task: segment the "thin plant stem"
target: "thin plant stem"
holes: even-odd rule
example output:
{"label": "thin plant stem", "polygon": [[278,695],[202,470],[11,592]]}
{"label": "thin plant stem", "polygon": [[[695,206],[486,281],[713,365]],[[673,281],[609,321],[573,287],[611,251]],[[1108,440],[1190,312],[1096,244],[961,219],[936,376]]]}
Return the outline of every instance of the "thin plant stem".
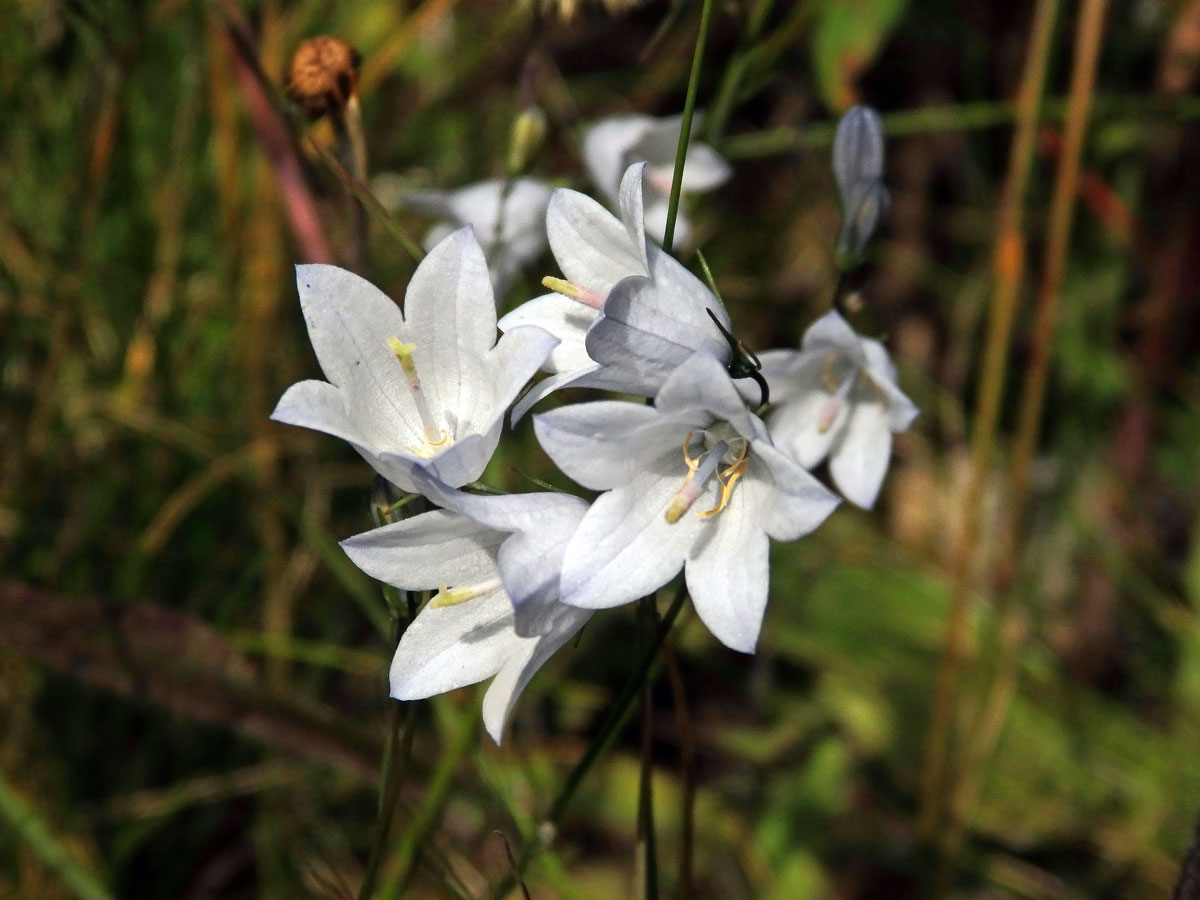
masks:
{"label": "thin plant stem", "polygon": [[[377,814],[376,838],[372,846],[357,900],[370,900],[377,884],[380,866],[384,856],[394,815],[405,773],[410,762],[415,728],[417,706],[415,702],[403,702],[392,700],[389,730],[381,767],[382,776]],[[405,591],[409,623],[416,617],[417,603],[415,593]],[[399,616],[394,616],[394,646],[399,643],[404,627]],[[395,607],[388,596],[389,606]]]}
{"label": "thin plant stem", "polygon": [[679,740],[680,766],[680,777],[682,785],[682,795],[680,817],[681,847],[680,851],[679,894],[685,898],[695,896],[693,871],[695,802],[696,796],[695,771],[695,746],[683,677],[671,647],[667,645],[664,649],[664,659],[671,689]]}
{"label": "thin plant stem", "polygon": [[424,258],[424,250],[388,212],[363,183],[350,172],[325,148],[310,136],[307,139],[308,145],[342,183],[345,188],[362,203],[364,209],[372,215],[392,236],[417,263]]}
{"label": "thin plant stem", "polygon": [[1025,196],[1033,161],[1040,99],[1043,93],[1060,0],[1038,0],[1017,103],[1017,128],[1013,136],[1010,164],[1000,203],[993,261],[996,281],[990,311],[978,403],[972,438],[970,472],[961,510],[961,521],[952,564],[952,592],[943,647],[936,677],[927,744],[920,781],[919,832],[928,839],[933,835],[941,820],[950,751],[951,729],[961,673],[970,638],[967,604],[984,487],[990,466],[1004,384],[1005,366],[1024,268],[1024,239],[1022,223]]}
{"label": "thin plant stem", "polygon": [[[639,795],[636,827],[637,841],[637,866],[641,874],[641,900],[658,900],[658,866],[653,804],[653,678],[648,678],[642,685]],[[652,643],[657,629],[658,615],[652,598],[643,598],[639,605],[639,624],[646,644]]]}
{"label": "thin plant stem", "polygon": [[401,871],[390,882],[386,896],[395,900],[406,896],[416,874],[422,846],[435,826],[448,798],[455,785],[455,775],[465,756],[478,742],[481,719],[472,709],[467,711],[460,710],[453,725],[454,731],[449,745],[441,755],[427,785],[425,795],[405,829],[397,839],[397,854]]}
{"label": "thin plant stem", "polygon": [[1042,277],[1035,302],[1033,333],[1030,358],[1024,379],[1011,472],[1010,493],[1011,497],[1010,534],[1017,529],[1028,488],[1030,462],[1038,440],[1044,404],[1049,366],[1074,212],[1077,200],[1082,151],[1089,118],[1104,27],[1107,0],[1083,0],[1076,36],[1076,53],[1069,92],[1062,153],[1053,193]]}
{"label": "thin plant stem", "polygon": [[713,0],[704,0],[682,117],[680,134],[677,148],[662,247],[669,254],[672,248],[681,190],[684,167],[699,87],[699,79],[711,16]]}
{"label": "thin plant stem", "polygon": [[492,900],[503,900],[516,882],[522,876],[540,849],[553,839],[562,816],[583,780],[596,762],[606,751],[623,729],[632,710],[633,701],[640,696],[641,686],[652,677],[659,659],[658,652],[670,631],[687,597],[686,589],[681,585],[649,644],[644,648],[631,676],[621,693],[609,708],[609,713],[580,759],[564,781],[540,825],[533,834],[527,835],[515,864],[513,874],[503,879],[492,894]]}
{"label": "thin plant stem", "polygon": [[[1021,112],[1019,102],[1004,100],[930,106],[886,113],[881,116],[887,134],[890,138],[935,133],[951,133],[992,129],[1010,125],[1017,121]],[[833,143],[836,121],[807,123],[803,127],[783,126],[731,136],[722,141],[720,148],[723,155],[732,160],[754,159],[828,147]],[[1183,122],[1200,118],[1200,98],[1122,95],[1098,95],[1094,99],[1095,113],[1111,119],[1142,121],[1155,118]],[[1067,115],[1068,98],[1055,96],[1044,99],[1038,121],[1042,123],[1063,121]]]}

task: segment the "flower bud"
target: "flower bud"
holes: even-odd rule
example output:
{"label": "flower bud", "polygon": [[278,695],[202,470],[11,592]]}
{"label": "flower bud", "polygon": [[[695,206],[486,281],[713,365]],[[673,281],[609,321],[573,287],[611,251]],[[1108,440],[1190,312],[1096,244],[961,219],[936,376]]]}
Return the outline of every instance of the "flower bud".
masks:
{"label": "flower bud", "polygon": [[882,216],[891,201],[886,187],[879,181],[861,182],[844,201],[843,222],[835,250],[844,269],[861,258]]}
{"label": "flower bud", "polygon": [[546,117],[538,106],[526,106],[518,115],[512,125],[507,163],[507,172],[510,178],[520,176],[528,170],[540,150],[547,131]]}
{"label": "flower bud", "polygon": [[884,160],[884,147],[882,122],[874,109],[864,106],[854,106],[839,120],[834,139],[832,163],[839,190],[842,196],[844,208],[849,208],[848,198],[857,185],[882,179]]}
{"label": "flower bud", "polygon": [[320,36],[301,43],[293,55],[288,72],[286,91],[289,97],[303,107],[310,119],[316,120],[328,114],[340,113],[350,101],[356,90],[361,56],[354,48],[340,39],[328,36]]}

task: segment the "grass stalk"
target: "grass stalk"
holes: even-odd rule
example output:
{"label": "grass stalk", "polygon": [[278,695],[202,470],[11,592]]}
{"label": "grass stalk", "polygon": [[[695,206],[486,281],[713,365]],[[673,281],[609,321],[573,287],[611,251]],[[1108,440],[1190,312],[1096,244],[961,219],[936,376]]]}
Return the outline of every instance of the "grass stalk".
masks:
{"label": "grass stalk", "polygon": [[699,86],[699,79],[714,0],[704,0],[689,78],[675,160],[662,247],[669,254],[672,248],[681,190],[684,167],[691,132]]}
{"label": "grass stalk", "polygon": [[972,437],[970,472],[961,510],[961,520],[952,563],[952,593],[941,657],[937,672],[926,751],[921,773],[918,830],[928,840],[941,822],[951,753],[951,730],[961,674],[970,638],[968,612],[972,561],[978,534],[981,504],[992,457],[1004,384],[1005,367],[1024,268],[1023,209],[1034,156],[1040,100],[1043,94],[1060,0],[1038,0],[1017,102],[1017,128],[1013,136],[1009,167],[1000,202],[993,260],[995,284],[989,316],[977,410]]}

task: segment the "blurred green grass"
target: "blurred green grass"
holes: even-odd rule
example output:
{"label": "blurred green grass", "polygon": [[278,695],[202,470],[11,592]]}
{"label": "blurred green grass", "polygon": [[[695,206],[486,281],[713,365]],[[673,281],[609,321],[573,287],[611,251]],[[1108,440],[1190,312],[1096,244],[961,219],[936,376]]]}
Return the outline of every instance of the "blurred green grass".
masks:
{"label": "blurred green grass", "polygon": [[[0,506],[0,790],[0,892],[13,896],[274,897],[353,895],[375,821],[374,771],[385,731],[388,614],[375,587],[340,556],[335,540],[368,527],[368,468],[339,441],[270,424],[269,411],[288,383],[316,375],[289,269],[300,257],[274,174],[247,113],[225,32],[227,4],[20,1],[6,9],[0,36]],[[950,594],[949,550],[962,498],[994,227],[1027,8],[870,3],[877,50],[832,87],[828,54],[853,49],[825,2],[722,8],[715,24],[700,98],[717,97],[739,58],[726,144],[741,157],[731,184],[699,205],[696,230],[741,333],[756,348],[791,345],[828,300],[836,210],[824,149],[838,91],[852,90],[894,116],[887,178],[896,202],[861,291],[925,414],[902,440],[879,512],[840,511],[815,537],[773,551],[772,597],[760,652],[749,659],[725,651],[691,618],[674,641],[689,705],[698,781],[696,870],[703,897],[925,897],[931,863],[916,829],[918,777]],[[1200,807],[1200,543],[1197,539],[1198,289],[1195,65],[1186,42],[1194,4],[1112,9],[1063,295],[1048,413],[1017,557],[998,560],[1013,410],[1005,409],[969,606],[976,635],[958,715],[975,793],[955,891],[967,897],[1165,897]],[[443,187],[501,174],[521,74],[531,65],[552,132],[535,174],[580,187],[576,124],[612,111],[678,111],[699,7],[688,3],[646,61],[638,58],[668,11],[658,2],[616,17],[592,9],[566,25],[505,3],[247,3],[263,71],[277,82],[300,38],[334,32],[364,52],[362,94],[372,169]],[[601,618],[529,688],[505,747],[475,738],[478,692],[460,691],[425,708],[384,880],[391,891],[404,878],[405,854],[419,860],[409,897],[482,896],[509,871],[497,827],[514,842],[532,827],[628,674],[632,615]],[[584,785],[553,848],[529,872],[533,896],[600,897],[630,889],[638,773],[636,740],[630,734]],[[657,816],[663,871],[673,887],[680,842],[680,741],[670,689],[656,685]],[[413,263],[385,230],[374,225],[360,272],[399,298]],[[524,424],[488,474],[493,483],[523,490],[521,471],[556,479]],[[337,180],[307,160],[325,236],[342,253],[351,228]],[[1056,154],[1043,139],[1025,211],[1036,274]],[[1007,377],[1014,398],[1027,366],[1029,322],[1022,314]],[[1067,24],[1051,70],[1051,93],[1063,95],[1070,56]],[[536,290],[537,270],[513,290],[514,302]],[[1062,104],[1053,101],[1045,127],[1053,138]]]}

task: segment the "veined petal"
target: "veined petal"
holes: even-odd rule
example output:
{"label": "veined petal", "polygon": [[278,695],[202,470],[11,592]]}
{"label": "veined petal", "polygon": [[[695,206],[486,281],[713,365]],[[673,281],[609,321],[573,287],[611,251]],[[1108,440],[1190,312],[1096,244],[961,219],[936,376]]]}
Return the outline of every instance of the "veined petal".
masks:
{"label": "veined petal", "polygon": [[500,319],[498,326],[504,333],[523,325],[532,325],[543,329],[560,340],[542,367],[550,373],[576,372],[596,365],[587,354],[584,341],[587,330],[596,319],[598,312],[577,301],[556,293],[550,293],[530,300],[516,308]]}
{"label": "veined petal", "polygon": [[687,587],[697,613],[709,631],[729,648],[745,653],[754,652],[768,598],[769,571],[768,566],[769,542],[757,515],[758,509],[743,496],[740,502],[732,502],[716,517],[712,528],[702,535],[688,554],[685,570]]}
{"label": "veined petal", "polygon": [[652,117],[641,115],[611,116],[596,122],[585,131],[582,142],[585,166],[592,181],[599,190],[613,202],[617,201],[620,181],[629,164],[645,157],[630,158],[629,151],[656,123]]}
{"label": "veined petal", "polygon": [[841,502],[839,498],[789,456],[767,442],[755,441],[752,446],[750,469],[739,488],[746,491],[748,501],[759,510],[761,526],[771,538],[782,541],[792,541],[810,533],[825,521]]}
{"label": "veined petal", "polygon": [[517,637],[512,627],[512,605],[502,589],[456,605],[438,608],[426,606],[404,632],[393,659],[390,674],[391,697],[402,700],[421,699],[484,680],[499,671],[508,659],[522,652],[537,639]]}
{"label": "veined petal", "polygon": [[853,404],[846,424],[837,442],[830,452],[830,472],[835,483],[848,500],[863,508],[872,508],[886,473],[890,458],[892,439],[887,410],[881,402],[860,401]]}
{"label": "veined petal", "polygon": [[569,386],[585,386],[581,382],[587,379],[589,375],[598,371],[601,366],[593,363],[590,367],[576,372],[564,372],[552,375],[536,383],[513,407],[511,420],[514,427],[536,403],[554,391]]}
{"label": "veined petal", "polygon": [[393,352],[387,344],[387,337],[402,334],[405,324],[399,309],[388,297],[364,279],[336,266],[313,264],[297,266],[297,285],[310,339],[322,369],[331,384],[345,392],[345,414],[365,439],[391,433],[406,437],[421,432],[420,420]]}
{"label": "veined petal", "polygon": [[455,512],[436,510],[364,532],[342,541],[341,546],[353,563],[373,578],[406,590],[423,590],[474,583],[495,576],[498,548],[507,535]]}
{"label": "veined petal", "polygon": [[[410,490],[410,473],[415,457],[382,452],[378,449],[385,442],[409,441],[418,446],[422,440],[405,419],[385,417],[368,409],[358,411],[348,408],[353,399],[345,392],[326,382],[308,380],[292,385],[285,393],[272,413],[271,418],[282,423],[318,430],[349,442],[375,470],[405,490]],[[387,426],[395,430],[390,434],[383,431]]]}
{"label": "veined petal", "polygon": [[715,309],[720,307],[705,288],[702,293],[682,293],[672,281],[656,282],[646,278],[631,277],[619,283],[610,293],[600,316],[587,334],[585,345],[590,358],[610,368],[607,375],[615,381],[624,379],[623,390],[652,397],[671,373],[698,350],[724,362],[729,356],[728,344],[704,311],[709,303]]}
{"label": "veined petal", "polygon": [[[482,365],[482,359],[496,342],[496,315],[491,283],[483,253],[471,229],[464,227],[439,244],[419,264],[410,282],[405,299],[405,328],[400,337],[415,346],[413,356],[424,392],[434,410],[456,418],[455,436],[465,433],[461,430],[462,410],[477,403],[479,394],[487,394],[489,375]],[[386,348],[387,333],[376,338]],[[399,375],[400,370],[393,357],[391,365]],[[407,392],[402,382],[398,389]]]}
{"label": "veined petal", "polygon": [[681,448],[686,427],[677,434],[673,429],[663,427],[663,415],[653,407],[622,401],[594,401],[561,407],[534,417],[535,433],[542,447],[560,469],[579,484],[594,490],[604,490],[622,485],[641,472],[659,456],[673,448]]}
{"label": "veined petal", "polygon": [[668,376],[655,399],[655,407],[664,414],[679,419],[695,419],[690,411],[705,410],[709,421],[716,419],[725,420],[743,437],[752,441],[767,438],[766,425],[748,409],[723,363],[701,351],[691,355]]}
{"label": "veined petal", "polygon": [[548,659],[569,641],[591,617],[593,612],[555,603],[552,614],[546,618],[544,631],[534,638],[523,638],[522,652],[510,655],[489,687],[483,702],[483,721],[489,734],[497,744],[501,743],[504,728],[515,702],[535,674]]}
{"label": "veined petal", "polygon": [[625,225],[593,199],[575,191],[559,188],[551,197],[546,219],[548,239],[553,253],[568,281],[606,295],[618,281],[632,274],[646,275],[645,247],[638,248],[631,240]]}
{"label": "veined petal", "polygon": [[[667,583],[680,569],[689,550],[704,530],[713,527],[711,520],[689,513],[673,524],[667,522],[665,512],[675,492],[683,483],[684,467],[679,457],[663,457],[617,488],[600,495],[584,517],[568,545],[562,571],[561,588],[563,602],[593,610],[625,604],[650,593]],[[715,479],[711,479],[696,501],[696,508],[703,509],[714,504],[718,490]]]}
{"label": "veined petal", "polygon": [[627,274],[643,274],[649,271],[650,265],[647,255],[647,246],[645,238],[645,218],[643,198],[643,171],[646,164],[639,162],[629,166],[622,177],[618,197],[618,211],[631,245],[640,256],[641,268]]}
{"label": "veined petal", "polygon": [[517,395],[529,380],[541,367],[559,342],[558,338],[539,327],[521,326],[512,329],[502,335],[499,341],[483,360],[484,383],[478,395],[478,402],[462,405],[462,422],[471,424],[479,432],[489,429],[493,423],[500,420]]}

